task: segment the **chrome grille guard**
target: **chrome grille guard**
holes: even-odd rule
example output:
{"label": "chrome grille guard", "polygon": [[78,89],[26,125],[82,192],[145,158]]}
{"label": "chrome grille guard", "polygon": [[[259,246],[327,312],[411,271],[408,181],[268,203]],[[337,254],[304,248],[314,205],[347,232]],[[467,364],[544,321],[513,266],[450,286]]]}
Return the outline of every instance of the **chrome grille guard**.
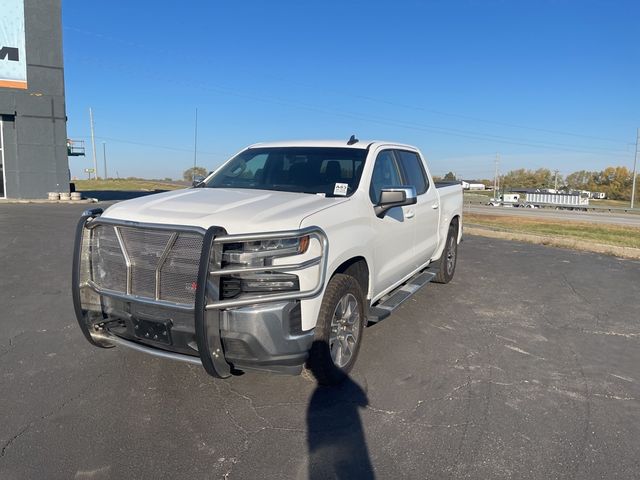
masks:
{"label": "chrome grille guard", "polygon": [[[203,367],[211,375],[224,378],[231,374],[229,365],[224,358],[224,352],[220,336],[220,310],[261,303],[310,298],[322,293],[325,284],[329,244],[326,235],[319,227],[310,227],[298,230],[242,235],[229,235],[220,227],[211,227],[206,231],[198,227],[171,225],[160,225],[101,218],[102,209],[85,210],[78,223],[74,248],[72,290],[75,313],[84,335],[93,345],[110,348],[108,333],[96,327],[101,322],[91,318],[89,309],[82,305],[80,288],[87,287],[97,294],[132,302],[155,305],[186,311],[193,311],[196,342]],[[321,254],[302,263],[252,267],[221,268],[221,253],[225,243],[280,239],[307,236],[319,242]],[[318,266],[318,278],[313,287],[303,291],[245,296],[235,299],[223,300],[219,298],[221,276],[232,274],[303,270]],[[202,236],[202,245],[198,261],[193,304],[162,300],[162,270],[173,246],[181,233]],[[123,257],[126,270],[126,281],[120,291],[98,285],[85,271],[90,265],[82,264],[89,259],[91,244],[87,240],[87,231],[101,225],[113,227]],[[121,232],[122,228],[142,229],[167,232],[167,243],[156,251],[157,262],[154,271],[154,297],[135,295],[133,283],[134,262],[129,254]],[[117,343],[122,344],[124,340],[118,339]]]}

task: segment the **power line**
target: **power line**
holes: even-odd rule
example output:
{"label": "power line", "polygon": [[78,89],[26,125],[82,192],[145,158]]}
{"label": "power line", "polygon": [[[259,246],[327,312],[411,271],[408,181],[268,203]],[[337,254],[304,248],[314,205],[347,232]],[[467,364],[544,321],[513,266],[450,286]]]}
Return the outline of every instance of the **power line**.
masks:
{"label": "power line", "polygon": [[[628,143],[621,140],[598,136],[581,134],[573,132],[529,126],[511,122],[491,120],[463,114],[455,113],[432,109],[417,105],[410,105],[399,102],[394,102],[387,100],[360,94],[349,93],[334,89],[328,89],[324,86],[322,91],[332,93],[351,98],[357,98],[372,102],[403,108],[470,120],[483,123],[510,127],[553,134],[589,139],[606,141],[614,143],[623,144]],[[64,29],[110,41],[111,42],[116,42],[126,45],[168,55],[177,52],[165,49],[152,48],[147,45],[126,41],[121,38],[115,37],[97,32],[93,32],[72,27],[64,27]],[[262,74],[283,83],[300,86],[308,89],[317,90],[316,86],[291,80],[267,73]],[[183,52],[181,50],[180,54],[182,59],[188,59]],[[195,61],[200,61],[200,59],[193,56],[190,57]]]}
{"label": "power line", "polygon": [[[369,101],[407,109],[420,111],[470,120],[478,122],[535,131],[596,140],[601,140],[625,145],[628,143],[618,139],[582,134],[571,132],[527,126],[515,123],[484,119],[477,117],[431,109],[417,105],[410,105],[398,102],[394,102],[364,95],[351,93],[342,92],[334,89],[323,89],[323,91],[333,92],[333,93],[351,98],[358,98]],[[311,85],[299,82],[295,82],[276,76],[267,74],[265,75],[283,82],[312,89],[317,88]]]}
{"label": "power line", "polygon": [[[113,142],[148,147],[167,150],[193,153],[193,148],[169,146],[151,143],[141,142],[118,138],[101,136],[96,136],[95,139],[106,140]],[[234,154],[227,152],[214,152],[198,150],[198,153],[207,155],[228,157]],[[76,135],[72,138],[81,139],[85,139],[90,137],[84,136]]]}
{"label": "power line", "polygon": [[[360,114],[326,109],[307,104],[280,99],[276,97],[266,97],[235,91],[225,87],[208,83],[206,85],[187,81],[170,81],[165,77],[161,79],[188,88],[196,87],[202,89],[262,102],[301,109],[373,123],[428,132],[433,133],[485,141],[496,141],[503,144],[515,145],[580,153],[586,153],[607,154],[613,156],[628,156],[628,153],[621,150],[611,150],[605,147],[587,147],[555,142],[543,141],[496,135],[466,130],[448,128],[431,125],[419,124],[365,116]],[[95,59],[91,59],[86,63],[96,63]],[[152,73],[151,78],[161,77]],[[130,69],[121,69],[130,74]]]}

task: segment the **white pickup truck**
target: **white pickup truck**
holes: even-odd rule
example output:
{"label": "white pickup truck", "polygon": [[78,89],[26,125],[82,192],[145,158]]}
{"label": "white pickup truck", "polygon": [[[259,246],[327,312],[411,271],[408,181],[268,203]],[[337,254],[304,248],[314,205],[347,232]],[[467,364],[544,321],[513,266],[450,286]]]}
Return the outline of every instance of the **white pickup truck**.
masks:
{"label": "white pickup truck", "polygon": [[76,236],[72,287],[75,313],[86,340],[99,347],[124,346],[161,357],[201,364],[210,375],[224,378],[247,368],[297,374],[307,365],[321,384],[339,383],[355,363],[366,325],[378,322],[429,281],[448,283],[454,275],[458,246],[462,236],[462,188],[460,184],[439,185],[434,182],[420,152],[412,146],[383,142],[362,142],[352,137],[349,141],[322,141],[265,143],[250,146],[232,158],[193,188],[161,193],[118,203],[105,210],[87,210],[80,219]]}

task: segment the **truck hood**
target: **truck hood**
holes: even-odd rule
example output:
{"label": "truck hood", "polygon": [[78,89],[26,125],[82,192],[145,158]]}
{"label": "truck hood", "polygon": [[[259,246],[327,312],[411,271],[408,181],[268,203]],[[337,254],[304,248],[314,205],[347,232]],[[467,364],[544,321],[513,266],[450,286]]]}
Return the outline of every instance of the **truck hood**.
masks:
{"label": "truck hood", "polygon": [[248,233],[297,229],[305,217],[324,209],[346,202],[347,198],[331,197],[309,194],[262,190],[213,188],[196,188],[179,190],[151,195],[117,203],[107,209],[102,217],[144,223],[197,226],[206,229],[212,226],[224,227],[229,234]]}

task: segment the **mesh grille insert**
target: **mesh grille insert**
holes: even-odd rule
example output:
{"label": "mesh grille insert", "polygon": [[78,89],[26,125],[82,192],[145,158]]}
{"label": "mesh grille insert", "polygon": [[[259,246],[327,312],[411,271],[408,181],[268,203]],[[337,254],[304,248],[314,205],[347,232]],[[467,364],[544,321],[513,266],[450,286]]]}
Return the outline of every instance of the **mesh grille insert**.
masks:
{"label": "mesh grille insert", "polygon": [[125,259],[120,248],[114,227],[106,225],[99,225],[93,229],[91,241],[91,257],[92,277],[94,282],[100,287],[120,292],[126,292],[126,281],[127,275]]}
{"label": "mesh grille insert", "polygon": [[172,235],[172,232],[152,230],[146,230],[138,228],[120,228],[120,230],[126,251],[129,256],[132,267],[132,294],[143,297],[155,298],[155,272],[160,259]]}
{"label": "mesh grille insert", "polygon": [[177,238],[166,259],[160,271],[160,297],[164,300],[183,303],[194,303],[200,256],[203,242],[203,236],[196,234],[180,233]]}
{"label": "mesh grille insert", "polygon": [[[127,268],[125,258],[116,235],[116,228],[120,233],[123,244],[131,264],[131,295],[152,299],[156,299],[156,286],[159,290],[159,300],[192,305],[195,301],[195,293],[199,263],[203,241],[202,234],[187,232],[176,232],[165,230],[154,230],[136,227],[122,226],[98,225],[91,230],[90,253],[93,281],[99,287],[127,294]],[[156,272],[159,268],[159,284],[156,285]]]}

